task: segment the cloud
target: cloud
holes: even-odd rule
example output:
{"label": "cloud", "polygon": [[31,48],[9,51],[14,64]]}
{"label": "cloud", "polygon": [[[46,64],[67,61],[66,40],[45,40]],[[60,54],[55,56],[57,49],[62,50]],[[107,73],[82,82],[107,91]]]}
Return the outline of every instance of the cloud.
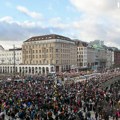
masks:
{"label": "cloud", "polygon": [[120,30],[120,25],[119,23],[120,19],[120,15],[119,17],[120,10],[118,7],[118,1],[116,0],[83,0],[70,0],[71,3],[76,10],[78,10],[78,12],[82,13],[82,14],[81,18],[77,21],[75,21],[72,23],[72,27],[73,29],[77,29],[77,36],[81,39],[87,41],[89,41],[97,39],[103,40],[106,42],[104,43],[111,46],[115,45],[120,48],[120,36],[119,38]]}
{"label": "cloud", "polygon": [[81,1],[83,0],[70,0],[70,1],[74,6],[77,10],[82,11],[87,14],[96,15],[102,15],[109,12],[113,12],[112,11],[117,9],[117,5],[116,0],[98,0],[100,1],[90,0],[92,1],[87,0]]}
{"label": "cloud", "polygon": [[23,41],[28,38],[32,36],[52,33],[64,35],[71,38],[76,38],[88,42],[97,39],[104,40],[105,44],[109,46],[115,46],[120,48],[120,25],[119,23],[120,19],[119,12],[120,14],[120,9],[119,9],[117,4],[117,0],[83,0],[68,0],[72,3],[66,9],[70,10],[74,10],[76,12],[80,13],[80,18],[77,18],[77,21],[71,21],[70,23],[70,20],[67,21],[60,17],[59,16],[48,20],[44,20],[42,19],[43,17],[41,13],[39,13],[33,12],[22,6],[17,6],[17,10],[18,10],[28,16],[37,19],[36,21],[32,21],[28,20],[22,22],[16,21],[12,17],[8,16],[5,17],[0,19],[0,40],[6,41],[10,41],[14,40],[19,41]]}
{"label": "cloud", "polygon": [[[4,16],[6,17],[0,18],[0,44],[4,46],[3,47],[7,48],[11,48],[13,44],[14,43],[20,45],[21,45],[22,42],[29,38],[33,36],[43,35],[46,34],[50,34],[54,32],[55,33],[59,33],[60,35],[61,31],[65,31],[58,27],[55,27],[44,25],[40,22],[38,20],[37,22],[26,21],[23,22],[15,21],[14,18],[13,18],[9,16]],[[9,44],[10,43],[12,44]]]}
{"label": "cloud", "polygon": [[41,19],[42,18],[42,14],[32,11],[29,10],[25,7],[21,6],[17,6],[17,10],[21,12],[22,13],[23,13],[28,16],[36,19]]}
{"label": "cloud", "polygon": [[64,22],[60,17],[56,17],[54,18],[53,18],[49,20],[49,26],[53,27],[54,28],[58,28],[64,30],[69,28],[69,23],[64,23]]}
{"label": "cloud", "polygon": [[6,16],[8,17],[1,18],[0,21],[0,40],[14,40],[12,41],[17,40],[15,41],[20,40],[24,40],[32,35],[39,34],[45,34],[49,33],[49,32],[48,28],[44,28],[41,24],[42,23],[37,22],[33,22],[27,21],[21,22],[15,21],[12,17]]}
{"label": "cloud", "polygon": [[0,22],[9,22],[9,23],[13,21],[13,18],[9,16],[6,16],[2,18],[1,17]]}

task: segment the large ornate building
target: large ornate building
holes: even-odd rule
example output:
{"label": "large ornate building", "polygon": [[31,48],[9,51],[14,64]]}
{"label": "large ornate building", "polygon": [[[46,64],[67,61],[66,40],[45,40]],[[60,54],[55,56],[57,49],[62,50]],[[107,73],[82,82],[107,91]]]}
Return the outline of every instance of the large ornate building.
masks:
{"label": "large ornate building", "polygon": [[28,40],[24,41],[24,42],[22,46],[22,55],[23,60],[22,63],[26,65],[54,65],[55,69],[56,72],[67,71],[65,70],[70,70],[72,65],[76,65],[77,63],[77,49],[74,41],[67,37],[62,36],[54,34],[50,34],[50,35],[37,36],[29,38]]}
{"label": "large ornate building", "polygon": [[16,49],[17,48],[6,50],[1,46],[0,47],[0,73],[8,73],[13,74],[17,73],[22,75],[33,74],[47,74],[51,72],[61,72],[68,71],[72,69],[80,69],[78,70],[91,68],[93,70],[100,70],[113,67],[113,66],[118,67],[120,64],[120,51],[117,49],[113,49],[106,46],[105,46],[103,41],[96,40],[91,42],[89,44],[85,42],[78,40],[73,40],[67,37],[66,37],[59,35],[54,34],[39,36],[32,37],[23,42],[22,48]]}
{"label": "large ornate building", "polygon": [[[27,40],[23,42],[22,49],[15,49],[15,52],[14,52],[14,49],[6,50],[4,50],[1,46],[0,59],[0,72],[3,73],[12,73],[29,74],[46,74],[50,72],[61,72],[72,69],[72,66],[77,66],[77,49],[74,41],[67,37],[62,36],[54,34],[50,34],[52,35],[48,35],[38,36],[32,37]],[[15,53],[15,57],[14,59],[14,54]]]}

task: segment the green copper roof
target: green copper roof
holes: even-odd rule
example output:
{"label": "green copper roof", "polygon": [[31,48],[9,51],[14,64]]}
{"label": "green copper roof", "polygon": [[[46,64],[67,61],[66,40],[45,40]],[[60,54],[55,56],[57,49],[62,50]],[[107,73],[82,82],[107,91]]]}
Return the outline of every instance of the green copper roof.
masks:
{"label": "green copper roof", "polygon": [[104,47],[96,44],[95,45],[94,43],[93,48],[98,49],[104,49]]}

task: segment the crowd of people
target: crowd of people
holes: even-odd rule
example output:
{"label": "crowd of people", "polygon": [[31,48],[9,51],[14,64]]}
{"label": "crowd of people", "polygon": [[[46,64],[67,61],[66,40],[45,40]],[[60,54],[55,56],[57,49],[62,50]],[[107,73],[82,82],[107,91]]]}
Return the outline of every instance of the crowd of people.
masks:
{"label": "crowd of people", "polygon": [[[120,72],[118,71],[109,71],[109,72],[94,76],[94,77],[77,83],[73,81],[72,83],[68,84],[67,85],[67,81],[63,84],[59,82],[58,78],[54,79],[54,76],[52,79],[47,77],[30,77],[29,79],[25,79],[22,81],[14,81],[16,80],[9,81],[3,80],[5,81],[0,82],[0,120],[4,120],[6,117],[11,120],[18,120],[16,119],[25,120],[101,120],[99,119],[109,120],[109,118],[111,118],[115,120],[118,120],[120,116],[120,80],[114,80],[118,77],[120,77]],[[111,81],[115,81],[105,86],[104,87],[104,83]]]}

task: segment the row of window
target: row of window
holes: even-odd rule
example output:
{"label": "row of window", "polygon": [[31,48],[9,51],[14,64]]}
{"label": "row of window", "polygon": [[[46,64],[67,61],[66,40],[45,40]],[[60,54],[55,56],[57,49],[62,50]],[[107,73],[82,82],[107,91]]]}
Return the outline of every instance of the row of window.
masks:
{"label": "row of window", "polygon": [[81,59],[77,59],[77,61],[87,61],[87,59],[85,59],[79,58]]}
{"label": "row of window", "polygon": [[79,58],[87,57],[87,55],[83,54],[85,55],[81,54],[83,55],[77,55],[78,59]]}
{"label": "row of window", "polygon": [[[24,61],[25,64],[54,64],[54,60],[49,60],[51,61],[45,60],[34,60],[36,61],[32,60],[34,61],[29,62],[31,61]],[[58,63],[65,64],[69,63],[73,60],[62,60],[63,61],[56,60],[56,64],[60,64]],[[73,62],[74,62],[75,61],[73,61]]]}
{"label": "row of window", "polygon": [[87,63],[77,63],[78,66],[87,66]]}
{"label": "row of window", "polygon": [[83,47],[85,48],[81,47],[77,47],[77,50],[87,50],[87,48]]}
{"label": "row of window", "polygon": [[[47,44],[43,43],[43,44],[36,43],[36,44],[27,45],[23,45],[23,49],[31,49],[35,48],[48,47],[53,47],[53,44]],[[71,48],[73,45],[62,43],[64,44],[61,43],[60,45],[59,43],[55,45],[58,47],[60,47]]]}
{"label": "row of window", "polygon": [[77,61],[83,61],[83,59],[77,59]]}
{"label": "row of window", "polygon": [[[23,61],[27,64],[49,64],[49,61],[45,60],[40,60],[38,61],[37,59],[36,61],[32,61],[31,63],[27,61]],[[51,64],[53,64],[53,61],[51,61]]]}
{"label": "row of window", "polygon": [[[9,58],[0,58],[0,60],[6,61],[4,60],[6,60],[10,61],[14,59],[13,57]],[[20,58],[16,58],[16,60],[21,60],[21,56]]]}
{"label": "row of window", "polygon": [[[29,54],[34,53],[36,53],[34,54],[39,53],[44,53],[53,52],[55,50],[51,49],[44,49],[40,50],[28,50],[30,51],[23,50],[23,53],[26,54],[31,53]],[[55,53],[56,52],[59,52],[68,53],[72,52],[68,49],[56,49]]]}
{"label": "row of window", "polygon": [[[22,57],[27,59],[28,58],[48,58],[48,55],[27,55],[25,56]],[[54,55],[50,54],[50,58],[54,57],[52,56]]]}
{"label": "row of window", "polygon": [[[32,59],[37,58],[53,58],[55,56],[52,54],[47,55],[49,54],[43,54],[41,55],[26,55],[22,57],[25,59],[30,58],[34,58]],[[64,58],[68,58],[68,59],[73,57],[69,54],[60,54],[62,55],[56,54],[57,59],[58,58],[60,57]],[[73,54],[73,56],[74,56],[74,55]],[[75,57],[74,58],[75,60]]]}
{"label": "row of window", "polygon": [[[14,55],[14,53],[4,53],[4,52],[0,54],[0,56],[7,56]],[[21,55],[23,53],[19,52],[21,53],[15,53],[15,55]]]}
{"label": "row of window", "polygon": [[77,48],[77,50],[83,50],[83,48]]}
{"label": "row of window", "polygon": [[[7,53],[3,54],[0,54],[0,56],[13,56],[14,54],[13,53],[9,54],[5,54]],[[15,53],[15,55],[21,55],[21,53]]]}

